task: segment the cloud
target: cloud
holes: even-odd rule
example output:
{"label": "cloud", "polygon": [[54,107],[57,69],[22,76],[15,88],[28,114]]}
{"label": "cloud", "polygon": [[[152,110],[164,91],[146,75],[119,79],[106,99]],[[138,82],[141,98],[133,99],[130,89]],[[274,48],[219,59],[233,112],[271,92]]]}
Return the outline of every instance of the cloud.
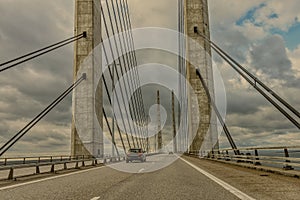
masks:
{"label": "cloud", "polygon": [[[232,128],[231,126],[232,136],[233,138],[238,147],[270,147],[274,146],[275,143],[277,147],[278,146],[296,146],[298,145],[300,140],[298,136],[299,133],[296,131],[291,131],[287,129],[279,131],[271,131],[273,130],[260,132],[259,134],[251,129],[243,128],[242,128],[238,126],[233,126]],[[225,134],[222,134],[219,139],[220,140],[221,148],[230,148],[230,146],[226,137]]]}
{"label": "cloud", "polygon": [[[50,152],[55,153],[62,153],[69,154],[67,153],[70,149],[70,126],[68,125],[64,126],[60,125],[56,125],[50,122],[50,123],[46,120],[42,120],[38,125],[33,128],[16,143],[6,154],[6,156],[13,155],[21,155],[19,154],[28,155],[32,155],[38,153],[40,153],[48,155]],[[7,128],[6,132],[2,132],[2,137],[6,138],[10,138],[16,133],[15,129],[20,130],[23,126],[23,125],[27,123],[27,119],[20,119],[22,120],[12,121],[7,120],[3,122]],[[5,142],[1,141],[2,145]]]}
{"label": "cloud", "polygon": [[177,30],[177,1],[171,0],[163,0],[165,1],[157,0],[145,1],[141,2],[140,0],[130,0],[129,3],[130,11],[132,18],[133,25],[135,28],[142,27],[161,27],[173,29]]}
{"label": "cloud", "polygon": [[298,10],[298,3],[300,3],[296,0],[292,0],[287,3],[284,2],[279,0],[268,0],[270,1],[266,1],[266,6],[262,7],[262,8],[257,10],[255,14],[255,19],[256,23],[261,24],[267,29],[274,29],[274,28],[286,31],[297,22],[297,20],[300,16]]}
{"label": "cloud", "polygon": [[243,92],[243,90],[235,90],[233,91],[228,91],[227,94],[227,113],[228,115],[232,114],[243,115],[249,115],[257,113],[260,109],[260,107],[266,106],[266,101],[265,101],[261,98],[253,91],[249,91]]}
{"label": "cloud", "polygon": [[296,49],[292,51],[288,50],[287,51],[288,57],[290,58],[292,65],[292,70],[296,73],[294,74],[298,80],[299,78],[300,80],[300,44]]}
{"label": "cloud", "polygon": [[292,66],[291,62],[287,56],[285,45],[282,37],[275,35],[268,37],[259,44],[252,46],[251,57],[252,61],[251,65],[257,69],[262,71],[266,75],[270,78],[283,79],[291,78],[293,73],[292,70]]}
{"label": "cloud", "polygon": [[[0,111],[1,121],[0,125],[1,135],[0,143],[4,143],[10,137],[17,132],[27,123],[51,102],[72,83],[73,65],[73,49],[72,44],[68,46],[16,67],[13,69],[1,73],[0,83],[2,86],[0,90]],[[0,63],[21,55],[67,38],[73,35],[73,1],[56,0],[52,1],[44,1],[32,0],[30,1],[4,0],[0,2],[1,17],[0,20]],[[52,111],[26,136],[18,142],[12,152],[33,152],[32,150],[43,152],[51,152],[58,151],[65,152],[69,151],[70,135],[71,109],[71,98],[70,96]]]}
{"label": "cloud", "polygon": [[[231,1],[209,1],[210,7],[211,30],[212,38],[222,48],[247,69],[264,82],[298,110],[300,109],[299,96],[299,63],[299,47],[292,50],[287,46],[290,39],[289,34],[284,35],[283,33],[292,29],[297,23],[299,13],[297,9],[296,1],[289,2],[287,6],[285,2],[275,0],[263,1],[247,1],[242,3],[233,0]],[[287,140],[293,137],[297,142],[299,135],[293,133],[300,132],[245,81],[238,75],[224,61],[214,54],[214,59],[221,72],[226,87],[228,104],[226,121],[238,146],[281,145],[284,141],[288,144],[296,144]],[[220,141],[228,145],[228,142],[224,138]],[[281,31],[274,33],[274,29]],[[241,5],[241,10],[237,9]],[[297,39],[293,43],[297,44]]]}
{"label": "cloud", "polygon": [[232,0],[211,0],[207,3],[209,3],[209,8],[211,23],[213,27],[212,26],[212,31],[214,31],[219,27],[225,27],[229,25],[234,24],[240,17],[245,15],[248,11],[264,2],[264,1],[259,0],[245,1],[242,3],[240,1]]}

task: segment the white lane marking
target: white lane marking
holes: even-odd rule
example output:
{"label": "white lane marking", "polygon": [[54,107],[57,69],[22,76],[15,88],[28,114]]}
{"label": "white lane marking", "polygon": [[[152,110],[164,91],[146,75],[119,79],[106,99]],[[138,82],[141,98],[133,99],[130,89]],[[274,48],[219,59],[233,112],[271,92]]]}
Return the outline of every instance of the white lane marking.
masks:
{"label": "white lane marking", "polygon": [[95,197],[90,200],[97,200],[101,198],[99,197]]}
{"label": "white lane marking", "polygon": [[180,159],[198,171],[212,180],[217,183],[225,189],[227,190],[242,200],[255,200],[255,199],[251,197],[234,187],[223,181],[207,172],[193,164],[184,159],[180,157],[179,157]]}
{"label": "white lane marking", "polygon": [[101,167],[91,168],[93,169],[88,169],[80,171],[70,173],[56,176],[37,180],[27,182],[14,185],[3,187],[0,188],[0,191],[4,190],[18,187],[31,184],[41,182],[55,179],[64,177],[73,175],[87,172],[99,169],[107,166],[99,166]]}
{"label": "white lane marking", "polygon": [[146,169],[142,168],[137,172],[140,173]]}

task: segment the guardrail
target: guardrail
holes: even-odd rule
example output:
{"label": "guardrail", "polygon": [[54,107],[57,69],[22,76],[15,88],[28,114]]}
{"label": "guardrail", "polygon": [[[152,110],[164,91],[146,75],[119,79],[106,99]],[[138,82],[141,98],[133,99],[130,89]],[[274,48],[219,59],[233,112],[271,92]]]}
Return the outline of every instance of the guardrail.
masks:
{"label": "guardrail", "polygon": [[85,155],[75,156],[71,156],[67,155],[69,156],[49,156],[27,157],[16,157],[4,158],[0,158],[0,171],[7,170],[9,170],[8,179],[11,180],[15,178],[14,173],[15,169],[30,168],[35,167],[35,170],[36,174],[40,174],[40,167],[43,166],[50,166],[50,171],[48,172],[54,173],[55,171],[55,165],[63,164],[63,169],[68,169],[67,166],[68,163],[75,163],[75,168],[79,168],[79,163],[81,163],[81,166],[85,166],[85,162],[87,161],[91,161],[91,165],[97,165],[99,161],[95,158],[91,156]]}
{"label": "guardrail", "polygon": [[79,165],[81,162],[81,167],[82,167],[86,166],[85,162],[90,161],[92,166],[99,164],[98,161],[101,160],[103,164],[108,163],[118,162],[124,160],[125,160],[125,156],[123,155],[112,157],[96,158],[92,156],[88,155],[68,156],[70,155],[63,155],[59,156],[48,156],[26,157],[14,157],[0,158],[0,171],[9,170],[8,179],[11,180],[15,178],[14,173],[15,169],[30,168],[35,167],[35,172],[36,174],[40,174],[40,167],[45,166],[50,166],[50,173],[54,173],[55,171],[55,165],[63,165],[64,170],[68,169],[67,164],[71,163],[75,163],[75,169],[80,169]]}
{"label": "guardrail", "polygon": [[[278,168],[282,168],[286,170],[300,170],[300,146],[283,146],[279,147],[252,147],[232,149],[225,149],[213,150],[207,153],[203,156],[211,159],[223,160],[228,161],[233,161],[239,163],[247,163],[255,165],[261,165],[274,167]],[[200,156],[204,152],[189,152],[189,155]],[[235,155],[234,151],[238,151],[240,155]]]}
{"label": "guardrail", "polygon": [[103,158],[103,163],[106,164],[104,163],[116,162],[123,161],[121,160],[125,161],[126,158],[125,155],[120,155],[122,156],[107,157]]}
{"label": "guardrail", "polygon": [[[126,159],[125,155],[121,155],[112,157],[105,156],[104,158],[96,158],[92,156],[86,155],[73,156],[67,155],[51,156],[47,156],[25,157],[14,157],[0,158],[0,171],[8,170],[9,171],[7,179],[11,180],[15,179],[14,172],[16,169],[33,168],[35,167],[35,173],[40,175],[40,167],[45,166],[50,166],[50,173],[55,173],[55,165],[63,165],[64,170],[68,169],[67,164],[71,163],[75,163],[75,168],[80,168],[79,165],[81,162],[81,167],[86,166],[85,162],[90,161],[92,166],[99,164],[100,159],[102,164],[118,162],[123,161]],[[160,154],[156,152],[157,153],[148,153],[147,156],[150,156]]]}
{"label": "guardrail", "polygon": [[93,158],[90,156],[84,155],[76,156],[62,155],[60,156],[42,156],[32,157],[34,156],[28,157],[14,157],[0,158],[0,166],[15,165],[23,164],[38,163],[47,162],[66,161],[82,159],[86,159]]}

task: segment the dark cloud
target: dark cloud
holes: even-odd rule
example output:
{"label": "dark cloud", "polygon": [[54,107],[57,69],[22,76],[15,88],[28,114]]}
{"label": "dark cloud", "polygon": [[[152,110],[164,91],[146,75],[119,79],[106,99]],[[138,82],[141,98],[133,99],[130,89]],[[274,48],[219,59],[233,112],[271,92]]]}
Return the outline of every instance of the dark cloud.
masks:
{"label": "dark cloud", "polygon": [[236,91],[228,91],[227,94],[227,114],[239,114],[243,115],[254,114],[260,110],[260,108],[267,105],[267,102],[259,96],[254,92],[240,90],[240,91],[234,90]]}
{"label": "dark cloud", "polygon": [[292,78],[291,61],[288,59],[285,47],[285,44],[281,36],[276,35],[275,35],[267,37],[264,41],[263,39],[260,44],[253,46],[253,50],[251,52],[252,66],[254,67],[258,70],[260,70],[269,77],[271,78],[282,79]]}
{"label": "dark cloud", "polygon": [[[243,33],[238,30],[234,29],[235,28],[229,29],[226,27],[221,26],[216,29],[217,30],[211,32],[212,34],[212,41],[225,51],[231,56],[239,62],[245,62],[247,54],[247,52],[250,46],[250,41]],[[215,56],[217,62],[218,61],[222,61],[221,57]],[[213,51],[216,56],[217,54]]]}
{"label": "dark cloud", "polygon": [[[1,144],[5,141],[19,130],[50,103],[72,83],[73,63],[73,46],[69,45],[65,47],[16,67],[13,69],[1,73],[0,83],[2,87],[0,91],[0,108],[1,121],[0,125],[1,135]],[[73,35],[73,1],[56,0],[52,1],[43,1],[33,0],[29,1],[5,0],[0,2],[1,17],[0,20],[0,63],[67,38]],[[66,126],[69,128],[71,120],[71,97],[69,96],[32,130],[28,134],[28,136],[21,139],[12,151],[17,151],[26,152],[27,149],[38,148],[34,149],[41,152],[54,151],[49,147],[64,143],[65,149],[68,149],[69,137],[61,137],[59,129],[63,130]],[[50,123],[54,126],[47,129],[44,122]],[[52,138],[50,142],[48,138]]]}

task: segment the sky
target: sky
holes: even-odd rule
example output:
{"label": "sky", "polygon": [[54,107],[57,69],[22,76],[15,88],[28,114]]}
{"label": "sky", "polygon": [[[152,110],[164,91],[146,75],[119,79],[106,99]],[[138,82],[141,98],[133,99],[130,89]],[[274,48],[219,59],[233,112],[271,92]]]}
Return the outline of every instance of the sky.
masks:
{"label": "sky", "polygon": [[[300,23],[299,2],[295,0],[284,1],[280,0],[208,0],[209,8],[211,36],[212,40],[268,85],[298,110],[300,110]],[[70,45],[20,66],[0,74],[0,144],[4,143],[18,131],[72,83],[73,63],[73,46]],[[0,0],[0,63],[28,52],[69,37],[73,35],[74,7],[74,0],[54,0],[50,1],[30,0]],[[227,111],[226,122],[237,146],[272,146],[295,145],[300,144],[300,131],[289,122],[223,61],[217,55],[213,54],[213,61],[220,71],[222,75],[226,90],[227,102]],[[69,154],[70,150],[71,118],[71,96],[65,100],[25,136],[21,139],[7,155],[50,154]],[[161,27],[177,30],[177,2],[173,0],[129,0],[130,11],[133,27],[137,28],[146,27]],[[139,63],[146,63],[150,60],[160,61],[173,66],[177,64],[174,60],[162,61],[162,56],[152,51],[150,59],[141,54]],[[222,134],[220,140],[222,148],[228,146],[227,139]],[[149,96],[153,96],[154,90],[144,88],[149,91]],[[167,90],[162,95],[167,99],[169,94]],[[146,102],[149,106],[155,100]],[[165,128],[170,131],[170,127]]]}

